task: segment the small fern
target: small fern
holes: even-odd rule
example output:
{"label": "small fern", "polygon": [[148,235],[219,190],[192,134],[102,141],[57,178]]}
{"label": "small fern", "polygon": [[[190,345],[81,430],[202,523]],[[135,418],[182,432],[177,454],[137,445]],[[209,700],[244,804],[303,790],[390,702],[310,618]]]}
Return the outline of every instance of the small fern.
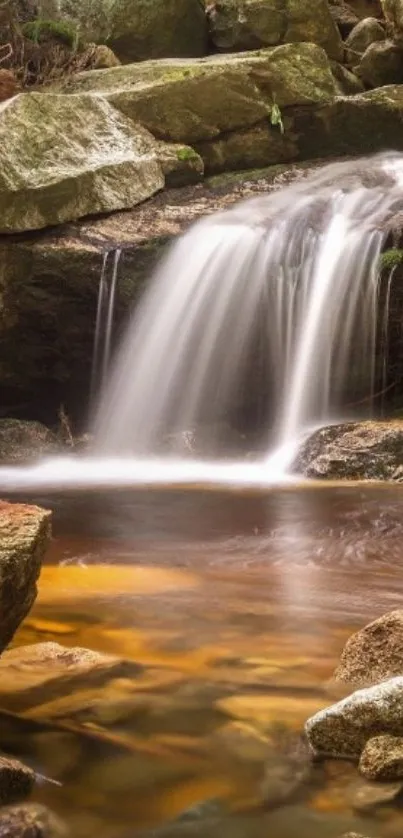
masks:
{"label": "small fern", "polygon": [[273,95],[273,103],[270,109],[270,122],[273,127],[278,127],[281,134],[284,134],[285,130],[281,111],[275,100],[275,98]]}

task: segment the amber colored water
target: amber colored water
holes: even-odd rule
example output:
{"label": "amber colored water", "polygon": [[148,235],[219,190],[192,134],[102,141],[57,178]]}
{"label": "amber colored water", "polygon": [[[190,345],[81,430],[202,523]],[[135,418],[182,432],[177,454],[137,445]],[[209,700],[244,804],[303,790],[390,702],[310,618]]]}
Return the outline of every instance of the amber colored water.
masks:
{"label": "amber colored water", "polygon": [[218,732],[230,719],[239,719],[263,733],[275,723],[297,733],[308,716],[333,700],[326,686],[347,636],[356,628],[403,603],[403,490],[397,487],[363,485],[359,486],[296,487],[262,493],[171,491],[43,498],[35,500],[54,509],[54,539],[41,577],[38,601],[14,640],[17,645],[48,640],[109,652],[140,663],[143,667],[131,687],[136,706],[127,719],[118,709],[128,684],[114,683],[108,687],[102,711],[96,719],[68,710],[46,727],[46,710],[36,718],[1,722],[9,751],[21,755],[52,782],[43,781],[34,797],[46,802],[69,823],[73,838],[134,838],[138,835],[191,838],[302,838],[337,838],[347,831],[358,831],[373,838],[396,838],[403,833],[403,808],[389,806],[368,815],[357,814],[352,809],[350,788],[358,779],[353,765],[331,762],[316,768],[312,779],[295,798],[273,810],[262,805],[260,791],[264,768],[241,753],[228,755]]}

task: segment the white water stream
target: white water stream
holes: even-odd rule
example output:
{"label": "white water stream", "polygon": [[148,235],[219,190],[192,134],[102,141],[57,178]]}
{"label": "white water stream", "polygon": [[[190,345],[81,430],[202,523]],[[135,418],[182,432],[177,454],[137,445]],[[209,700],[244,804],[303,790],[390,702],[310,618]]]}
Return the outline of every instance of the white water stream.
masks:
{"label": "white water stream", "polygon": [[[198,222],[172,246],[165,260],[160,265],[136,311],[103,391],[94,423],[96,447],[92,458],[51,461],[28,469],[0,469],[0,483],[3,487],[44,486],[136,485],[140,483],[213,483],[266,484],[285,479],[299,439],[308,427],[329,423],[338,413],[351,375],[359,373],[360,389],[369,397],[374,392],[379,291],[379,258],[390,217],[403,205],[403,155],[384,154],[371,158],[326,166],[302,181],[266,196],[244,202],[232,209]],[[215,427],[230,416],[239,402],[240,379],[252,377],[256,335],[262,324],[267,372],[267,411],[272,431],[266,454],[257,461],[225,462],[216,446]],[[201,427],[209,428],[212,457],[193,460],[178,456],[174,441]],[[109,304],[104,346],[109,358],[113,308]],[[118,280],[116,258],[110,300]],[[161,454],[168,439],[172,442],[169,453]]]}

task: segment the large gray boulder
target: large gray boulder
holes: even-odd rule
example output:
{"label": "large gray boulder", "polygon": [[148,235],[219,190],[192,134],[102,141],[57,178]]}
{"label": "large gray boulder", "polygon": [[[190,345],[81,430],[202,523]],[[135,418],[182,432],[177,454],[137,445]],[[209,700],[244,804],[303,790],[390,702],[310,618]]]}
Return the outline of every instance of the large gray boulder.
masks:
{"label": "large gray boulder", "polygon": [[121,60],[126,62],[165,57],[188,57],[205,55],[207,51],[207,24],[203,0],[134,0],[79,0],[53,0],[49,10],[49,0],[39,0],[39,7],[47,6],[48,16],[51,11],[56,18],[70,21],[76,25],[79,33],[85,40],[108,44]]}
{"label": "large gray boulder", "polygon": [[399,676],[371,687],[356,692],[339,702],[319,712],[307,721],[305,728],[309,743],[317,755],[337,757],[352,757],[359,758],[368,740],[380,734],[403,735],[403,677]]}
{"label": "large gray boulder", "polygon": [[7,646],[21,622],[28,613],[35,600],[37,592],[36,584],[40,572],[42,560],[50,540],[50,512],[38,507],[0,502],[0,652]]}
{"label": "large gray boulder", "polygon": [[330,57],[337,60],[341,59],[343,52],[342,42],[336,25],[330,12],[327,0],[312,0],[308,3],[304,0],[212,0],[207,6],[211,40],[217,49],[227,51],[250,49],[290,42],[308,42],[315,43],[323,47]]}
{"label": "large gray boulder", "polygon": [[70,97],[47,93],[23,93],[0,105],[0,233],[11,233],[41,228],[88,215],[132,207],[157,192],[164,184],[164,177],[157,158],[155,141],[146,130],[118,112],[104,98],[85,95]]}

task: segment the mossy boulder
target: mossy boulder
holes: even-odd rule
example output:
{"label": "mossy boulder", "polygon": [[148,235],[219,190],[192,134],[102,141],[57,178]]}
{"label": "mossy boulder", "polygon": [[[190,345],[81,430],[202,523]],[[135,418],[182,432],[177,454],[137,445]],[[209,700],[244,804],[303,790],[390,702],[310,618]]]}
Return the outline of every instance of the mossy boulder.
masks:
{"label": "mossy boulder", "polygon": [[132,207],[163,187],[164,179],[156,154],[156,145],[152,137],[141,127],[126,118],[102,98],[83,95],[72,97],[46,93],[27,93],[16,96],[0,107],[0,233],[9,233],[41,228],[92,214]]}
{"label": "mossy boulder", "polygon": [[0,652],[7,646],[21,622],[28,613],[35,600],[37,592],[36,584],[40,571],[42,559],[50,540],[50,513],[38,507],[0,502]]}
{"label": "mossy boulder", "polygon": [[312,0],[308,3],[304,0],[216,0],[207,5],[211,41],[218,50],[231,51],[256,48],[290,42],[301,42],[305,41],[318,44],[323,47],[330,57],[337,60],[342,58],[343,48],[339,32],[330,12],[327,0]]}
{"label": "mossy boulder", "polygon": [[314,105],[332,100],[338,91],[326,53],[313,43],[290,44],[247,54],[220,56],[192,62],[150,62],[79,74],[61,86],[64,92],[76,93],[85,91],[100,93],[125,116],[141,124],[160,140],[191,145],[202,157],[208,171],[258,166],[295,159],[297,152],[293,136],[289,131],[282,134],[278,125],[272,125],[271,115],[274,103],[282,110],[298,106]]}
{"label": "mossy boulder", "polygon": [[74,22],[83,40],[107,44],[123,62],[166,57],[188,57],[205,55],[207,51],[207,24],[203,2],[198,0],[129,0],[62,0],[55,0],[57,18]]}
{"label": "mossy boulder", "polygon": [[403,150],[403,85],[390,85],[350,97],[340,97],[330,102],[312,109],[295,109],[293,113],[293,129],[298,136],[298,144],[302,158],[306,159],[356,154],[360,155],[385,150]]}

